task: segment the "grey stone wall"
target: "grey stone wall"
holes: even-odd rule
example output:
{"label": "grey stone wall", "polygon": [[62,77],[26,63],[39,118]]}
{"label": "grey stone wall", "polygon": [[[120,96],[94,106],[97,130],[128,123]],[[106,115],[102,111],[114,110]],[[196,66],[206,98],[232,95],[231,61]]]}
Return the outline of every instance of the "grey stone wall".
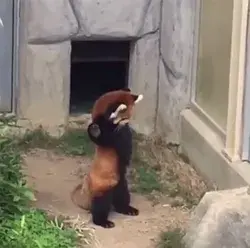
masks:
{"label": "grey stone wall", "polygon": [[178,142],[179,132],[179,113],[186,105],[188,101],[189,78],[190,64],[192,52],[192,43],[194,0],[104,0],[58,0],[54,1],[48,0],[26,0],[21,2],[21,10],[22,14],[21,25],[24,34],[22,40],[22,65],[19,107],[19,117],[30,119],[33,123],[48,126],[63,125],[67,124],[69,112],[70,66],[70,55],[71,49],[70,40],[75,39],[100,39],[104,40],[121,39],[128,39],[132,41],[129,81],[129,85],[133,91],[144,94],[145,99],[143,104],[138,105],[133,123],[134,128],[148,135],[155,131],[166,136],[170,142]]}
{"label": "grey stone wall", "polygon": [[192,66],[192,62],[195,19],[195,0],[178,0],[174,1],[170,0],[163,0],[162,9],[162,14],[160,32],[160,54],[159,77],[159,90],[158,99],[159,103],[158,108],[156,128],[159,133],[166,136],[169,142],[178,143],[180,134],[180,113],[187,105],[189,101],[191,80],[190,79]]}

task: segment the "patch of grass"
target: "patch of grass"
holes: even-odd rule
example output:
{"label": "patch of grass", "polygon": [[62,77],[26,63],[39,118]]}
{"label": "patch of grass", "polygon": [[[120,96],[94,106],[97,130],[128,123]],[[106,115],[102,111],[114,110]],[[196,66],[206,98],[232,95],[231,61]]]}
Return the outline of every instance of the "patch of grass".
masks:
{"label": "patch of grass", "polygon": [[85,130],[75,129],[69,129],[69,130],[65,132],[63,136],[59,139],[59,149],[65,153],[69,155],[92,155],[94,152],[94,146],[92,142],[90,142],[90,140],[86,131]]}
{"label": "patch of grass", "polygon": [[155,191],[161,191],[162,187],[161,182],[160,184],[159,176],[156,169],[151,167],[145,159],[143,158],[139,152],[139,148],[137,142],[141,137],[139,135],[135,135],[134,149],[133,154],[132,163],[134,164],[133,169],[132,177],[133,185],[132,190],[139,193],[144,194],[150,194]]}
{"label": "patch of grass", "polygon": [[17,214],[19,214],[26,210],[28,205],[29,201],[34,199],[33,193],[26,185],[23,174],[21,172],[21,158],[20,154],[16,148],[13,144],[12,140],[8,138],[0,137],[0,222],[6,218],[11,218]]}
{"label": "patch of grass", "polygon": [[138,156],[132,160],[134,165],[133,170],[134,170],[132,176],[133,186],[132,190],[135,192],[143,194],[150,194],[155,191],[161,191],[162,187],[161,183],[160,183],[158,174],[157,173],[153,168],[148,165],[146,161],[142,161],[144,160]]}
{"label": "patch of grass", "polygon": [[140,166],[136,168],[137,177],[135,180],[137,187],[134,188],[134,191],[139,193],[146,194],[152,193],[154,191],[160,191],[162,187],[160,183],[159,182],[158,177],[155,171],[149,167],[146,167]]}
{"label": "patch of grass", "polygon": [[160,240],[157,245],[156,247],[159,248],[185,248],[185,246],[182,241],[183,236],[184,238],[184,233],[182,230],[178,229],[173,229],[175,230],[163,232],[160,236]]}
{"label": "patch of grass", "polygon": [[59,138],[52,136],[42,128],[38,128],[31,131],[27,131],[22,137],[18,139],[17,144],[21,149],[26,150],[33,148],[52,149],[57,152],[61,152],[68,155],[76,155],[74,156],[83,155],[90,155],[94,153],[94,147],[87,134],[86,130],[74,129],[69,129]]}
{"label": "patch of grass", "polygon": [[77,235],[75,231],[69,228],[65,228],[62,222],[57,222],[48,220],[47,215],[43,212],[39,210],[32,209],[21,216],[17,217],[13,220],[6,220],[1,224],[0,231],[0,247],[7,248],[59,248],[76,248],[78,240],[77,239]]}
{"label": "patch of grass", "polygon": [[[185,201],[185,203],[186,207],[191,209],[194,206],[198,204],[199,200],[199,199],[194,198],[189,191],[182,187],[177,183],[174,191],[170,191],[169,194],[170,198],[171,197],[181,196]],[[173,202],[172,206],[174,207],[177,203],[179,201],[174,202],[176,203]]]}
{"label": "patch of grass", "polygon": [[38,129],[31,130],[27,130],[22,137],[19,138],[13,137],[17,139],[16,142],[19,148],[20,148],[23,150],[28,150],[32,148],[37,148],[48,149],[57,148],[59,144],[59,139],[54,137],[50,136],[48,132],[47,132],[42,128],[36,128]]}
{"label": "patch of grass", "polygon": [[[133,165],[131,176],[132,190],[146,195],[154,202],[156,199],[156,203],[161,198],[165,198],[173,208],[183,206],[190,208],[199,203],[200,197],[193,196],[192,187],[184,184],[180,177],[182,175],[179,171],[181,171],[180,164],[176,155],[172,151],[168,149],[166,144],[160,139],[148,139],[143,135],[139,134],[133,133],[134,139],[134,146],[132,163]],[[178,168],[174,166],[179,166]]]}
{"label": "patch of grass", "polygon": [[[34,209],[30,209],[30,201],[35,199],[33,193],[29,187],[27,187],[21,168],[21,159],[20,150],[18,146],[18,142],[11,137],[8,137],[4,134],[8,131],[7,124],[0,121],[0,247],[3,248],[76,248],[78,240],[77,233],[69,228],[65,228],[60,224],[62,223],[52,222],[48,219],[45,213]],[[39,137],[45,141],[45,137]]]}

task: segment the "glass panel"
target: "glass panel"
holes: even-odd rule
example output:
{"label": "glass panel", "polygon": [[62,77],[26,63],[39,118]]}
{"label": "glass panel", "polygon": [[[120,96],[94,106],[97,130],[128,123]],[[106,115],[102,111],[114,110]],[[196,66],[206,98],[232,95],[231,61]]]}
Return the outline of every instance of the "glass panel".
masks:
{"label": "glass panel", "polygon": [[196,94],[195,98],[196,102],[224,131],[226,128],[227,117],[228,99],[229,78],[230,64],[231,38],[232,30],[233,8],[233,0],[201,0],[200,26],[199,35],[198,68],[197,69]]}

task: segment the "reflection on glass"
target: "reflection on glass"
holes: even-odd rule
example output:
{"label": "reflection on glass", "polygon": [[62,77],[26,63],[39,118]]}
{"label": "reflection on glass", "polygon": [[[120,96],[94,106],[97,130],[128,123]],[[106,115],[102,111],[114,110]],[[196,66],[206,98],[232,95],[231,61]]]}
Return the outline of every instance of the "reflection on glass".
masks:
{"label": "reflection on glass", "polygon": [[233,0],[202,0],[201,3],[200,23],[199,38],[198,65],[197,70],[196,93],[195,99],[197,104],[225,131],[226,127],[228,100],[229,76],[230,66],[231,37],[232,31],[233,7]]}

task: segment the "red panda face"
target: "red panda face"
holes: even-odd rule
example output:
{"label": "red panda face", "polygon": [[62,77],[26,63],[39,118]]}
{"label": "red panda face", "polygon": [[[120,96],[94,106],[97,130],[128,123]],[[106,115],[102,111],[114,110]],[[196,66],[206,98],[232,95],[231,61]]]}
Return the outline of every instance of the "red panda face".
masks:
{"label": "red panda face", "polygon": [[123,125],[128,124],[132,116],[133,112],[134,106],[143,99],[143,95],[135,95],[130,93],[126,96],[124,101],[118,105],[117,109],[113,112],[111,113],[110,118],[114,124]]}
{"label": "red panda face", "polygon": [[[112,91],[105,94],[100,97],[95,103],[92,112],[92,118],[93,122],[98,116],[107,114],[108,113],[108,117],[114,124],[119,125],[124,125],[128,123],[130,121],[132,114],[134,106],[143,99],[143,95],[136,95],[131,93],[129,89],[125,89],[127,90],[122,90]],[[110,112],[109,110],[111,107],[112,111]]]}

